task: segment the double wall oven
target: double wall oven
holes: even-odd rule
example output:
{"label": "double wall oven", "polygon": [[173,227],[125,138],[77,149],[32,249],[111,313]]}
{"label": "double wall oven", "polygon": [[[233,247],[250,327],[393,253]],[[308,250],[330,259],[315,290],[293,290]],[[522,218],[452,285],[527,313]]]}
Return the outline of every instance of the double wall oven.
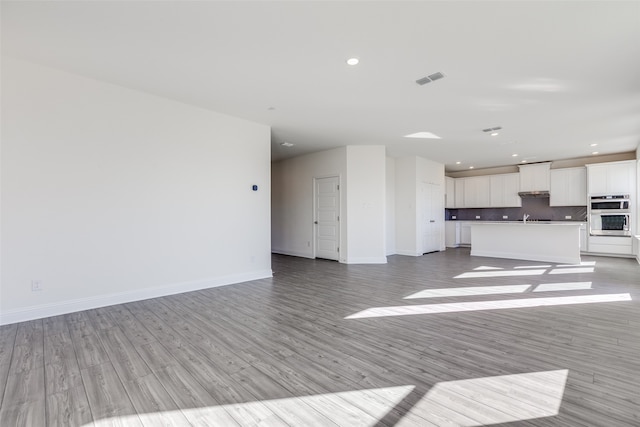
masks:
{"label": "double wall oven", "polygon": [[597,236],[631,236],[630,228],[631,220],[630,200],[629,195],[607,195],[605,196],[594,196],[590,197],[589,213],[589,229],[590,235]]}

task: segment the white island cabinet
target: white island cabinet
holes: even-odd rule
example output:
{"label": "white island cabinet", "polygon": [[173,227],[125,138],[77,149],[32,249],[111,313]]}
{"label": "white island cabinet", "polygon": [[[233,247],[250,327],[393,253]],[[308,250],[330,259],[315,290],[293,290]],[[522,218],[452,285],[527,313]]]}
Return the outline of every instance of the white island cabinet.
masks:
{"label": "white island cabinet", "polygon": [[580,223],[574,222],[546,224],[542,223],[522,223],[484,222],[471,224],[471,255],[557,263],[579,264],[581,260],[580,255]]}

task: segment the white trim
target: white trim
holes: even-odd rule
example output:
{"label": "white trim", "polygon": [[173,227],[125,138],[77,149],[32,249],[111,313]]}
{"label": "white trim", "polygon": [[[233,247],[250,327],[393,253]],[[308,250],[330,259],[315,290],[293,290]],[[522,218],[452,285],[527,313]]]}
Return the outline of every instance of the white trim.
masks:
{"label": "white trim", "polygon": [[157,287],[147,288],[133,291],[116,293],[65,301],[57,303],[46,304],[11,310],[4,310],[0,315],[0,325],[15,323],[75,312],[112,305],[148,299],[204,289],[273,277],[271,268],[247,273],[236,274],[194,281],[178,283]]}
{"label": "white trim", "polygon": [[386,264],[387,260],[386,256],[384,257],[366,257],[348,258],[346,262],[343,263],[347,264]]}
{"label": "white trim", "polygon": [[[345,205],[342,194],[343,194],[342,176],[338,173],[326,174],[314,175],[312,178],[312,212],[311,225],[312,236],[311,243],[312,252],[311,259],[317,259],[317,210],[318,208],[316,203],[317,195],[316,191],[317,187],[317,180],[324,179],[337,178],[338,182],[338,248],[343,248],[347,246],[343,240],[344,231],[343,228],[344,218],[347,216],[343,214],[343,205]],[[338,258],[329,260],[338,261],[344,263],[339,253],[343,250],[338,250]]]}

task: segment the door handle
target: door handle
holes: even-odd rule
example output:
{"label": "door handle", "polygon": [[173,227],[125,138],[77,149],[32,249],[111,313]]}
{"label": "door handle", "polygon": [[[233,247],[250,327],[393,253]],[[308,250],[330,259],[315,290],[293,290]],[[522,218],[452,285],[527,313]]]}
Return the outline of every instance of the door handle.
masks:
{"label": "door handle", "polygon": [[318,224],[318,221],[314,221],[314,224]]}
{"label": "door handle", "polygon": [[431,223],[435,223],[437,221],[433,220],[428,221]]}

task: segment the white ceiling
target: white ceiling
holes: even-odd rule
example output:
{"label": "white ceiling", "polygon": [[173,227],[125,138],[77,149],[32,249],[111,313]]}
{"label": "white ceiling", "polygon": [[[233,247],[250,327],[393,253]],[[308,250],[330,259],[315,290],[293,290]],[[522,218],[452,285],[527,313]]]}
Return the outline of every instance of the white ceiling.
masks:
{"label": "white ceiling", "polygon": [[[272,157],[278,159],[345,145],[370,144],[385,145],[390,156],[419,155],[445,164],[448,171],[516,164],[523,158],[533,162],[587,156],[596,150],[602,154],[634,151],[640,142],[640,1],[449,1],[372,2],[358,1],[219,2],[151,1],[74,1],[16,2],[2,1],[2,53],[273,126]],[[446,78],[421,86],[414,81],[435,72],[445,73]],[[407,139],[402,135],[427,130],[443,139]],[[491,138],[482,128],[503,126],[501,134]],[[361,64],[350,67],[344,62],[355,55]],[[296,144],[290,148],[279,146],[283,140]]]}

